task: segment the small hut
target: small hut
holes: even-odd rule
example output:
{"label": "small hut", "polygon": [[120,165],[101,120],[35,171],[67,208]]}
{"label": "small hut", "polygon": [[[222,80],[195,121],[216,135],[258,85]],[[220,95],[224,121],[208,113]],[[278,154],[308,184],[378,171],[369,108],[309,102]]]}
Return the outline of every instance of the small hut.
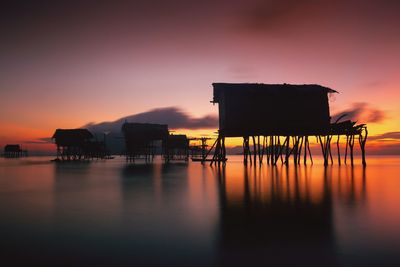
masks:
{"label": "small hut", "polygon": [[93,137],[92,133],[86,129],[57,129],[53,135],[52,138],[57,146],[57,160],[79,160],[87,158],[87,148],[90,141]]}
{"label": "small hut", "polygon": [[23,156],[27,156],[27,150],[23,150],[19,144],[7,144],[4,148],[4,157],[9,158],[17,158]]}
{"label": "small hut", "polygon": [[155,153],[155,144],[158,140],[163,142],[167,141],[169,134],[168,125],[160,124],[138,123],[124,123],[122,126],[122,131],[124,135],[126,148],[126,152],[125,152],[127,161],[133,161],[139,158],[143,158],[147,161],[151,161],[154,157]]}
{"label": "small hut", "polygon": [[168,162],[172,160],[181,160],[188,161],[189,153],[189,140],[186,135],[178,135],[170,134],[168,137],[167,141],[163,144],[164,148],[164,159]]}
{"label": "small hut", "polygon": [[[349,128],[339,127],[335,124],[331,124],[330,119],[328,94],[338,93],[330,88],[314,84],[294,85],[289,84],[229,83],[213,83],[214,94],[212,103],[217,103],[219,108],[219,136],[214,144],[215,150],[212,162],[226,162],[225,137],[243,137],[243,148],[244,162],[251,161],[251,151],[250,142],[253,142],[254,162],[258,159],[262,162],[265,152],[267,161],[273,164],[280,158],[282,162],[284,154],[286,164],[292,154],[295,162],[299,164],[302,152],[306,163],[307,154],[311,157],[308,138],[314,135],[320,143],[324,157],[324,162],[327,166],[329,158],[332,159],[330,144],[333,135],[337,135],[339,140],[340,135],[346,135],[352,156],[352,146],[355,134],[359,136],[364,165],[365,163],[365,154],[364,150],[367,132],[365,125],[353,125]],[[338,150],[339,163],[340,161],[340,154]]]}

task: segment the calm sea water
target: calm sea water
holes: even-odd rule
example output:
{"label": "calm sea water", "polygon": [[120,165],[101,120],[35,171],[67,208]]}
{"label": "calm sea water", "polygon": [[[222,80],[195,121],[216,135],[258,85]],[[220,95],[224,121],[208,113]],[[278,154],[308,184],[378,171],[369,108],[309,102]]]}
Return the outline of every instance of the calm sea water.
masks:
{"label": "calm sea water", "polygon": [[273,167],[265,165],[260,167],[244,166],[240,157],[231,156],[225,168],[218,168],[191,162],[165,165],[159,159],[152,165],[140,164],[126,164],[123,158],[85,163],[54,163],[43,157],[19,159],[0,159],[0,261],[2,266],[26,265],[37,266],[251,266],[257,265],[330,266],[400,266],[400,157],[369,157],[367,168],[334,165],[324,168],[320,162],[306,166]]}

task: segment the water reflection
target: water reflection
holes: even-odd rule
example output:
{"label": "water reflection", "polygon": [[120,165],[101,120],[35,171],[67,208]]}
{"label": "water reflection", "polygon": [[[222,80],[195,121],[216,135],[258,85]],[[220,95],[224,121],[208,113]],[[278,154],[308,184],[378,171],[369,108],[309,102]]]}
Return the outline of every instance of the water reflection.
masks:
{"label": "water reflection", "polygon": [[400,266],[400,214],[399,210],[400,196],[400,160],[391,158],[369,159],[368,168],[332,165],[324,169],[323,165],[304,166],[270,166],[252,167],[233,160],[220,170],[196,163],[178,164],[163,164],[161,160],[151,164],[128,164],[123,160],[95,161],[85,164],[54,164],[39,158],[29,159],[8,164],[0,160],[0,236],[0,252],[4,262],[25,265],[34,263],[44,266],[102,266],[106,265],[129,266],[153,265],[158,266],[258,266],[262,265],[361,266]]}
{"label": "water reflection", "polygon": [[[213,265],[213,237],[209,234],[215,226],[216,213],[211,209],[197,210],[196,205],[204,205],[204,196],[193,197],[191,192],[193,179],[190,174],[191,168],[185,163],[164,164],[158,162],[152,165],[128,165],[123,168],[121,175],[122,203],[123,209],[122,218],[125,231],[125,240],[129,245],[131,258],[129,262],[139,265],[156,266],[208,266]],[[198,191],[207,188],[203,185],[194,189]],[[206,220],[197,220],[199,214]]]}
{"label": "water reflection", "polygon": [[299,262],[309,265],[337,266],[334,223],[333,194],[337,194],[338,199],[348,202],[361,204],[365,199],[366,191],[364,170],[361,180],[356,179],[354,169],[350,170],[343,168],[334,169],[332,166],[318,170],[306,166],[302,167],[280,167],[272,166],[250,167],[235,165],[214,170],[219,180],[220,203],[219,264],[224,265],[253,265],[263,266],[267,264],[278,265],[293,265]]}

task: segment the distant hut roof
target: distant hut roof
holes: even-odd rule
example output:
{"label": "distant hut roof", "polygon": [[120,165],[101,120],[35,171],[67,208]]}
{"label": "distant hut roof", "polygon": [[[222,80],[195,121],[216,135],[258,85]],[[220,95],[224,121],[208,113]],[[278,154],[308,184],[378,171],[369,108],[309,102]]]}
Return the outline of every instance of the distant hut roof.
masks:
{"label": "distant hut roof", "polygon": [[20,152],[21,150],[21,149],[20,145],[16,144],[8,144],[4,147],[4,151],[7,152]]}
{"label": "distant hut roof", "polygon": [[80,145],[84,142],[94,137],[93,136],[92,134],[89,130],[85,129],[57,129],[54,133],[51,139],[55,139],[56,144],[61,146]]}
{"label": "distant hut roof", "polygon": [[172,134],[168,136],[168,147],[171,148],[180,148],[185,149],[187,148],[189,144],[189,140],[186,135],[181,134],[177,135],[174,135]]}

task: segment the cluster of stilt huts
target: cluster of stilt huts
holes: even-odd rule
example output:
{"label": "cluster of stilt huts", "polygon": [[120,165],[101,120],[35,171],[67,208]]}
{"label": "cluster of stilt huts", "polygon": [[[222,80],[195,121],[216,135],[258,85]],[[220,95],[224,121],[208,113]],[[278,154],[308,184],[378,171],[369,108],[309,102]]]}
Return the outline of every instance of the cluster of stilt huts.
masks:
{"label": "cluster of stilt huts", "polygon": [[51,138],[54,140],[57,147],[57,156],[56,160],[67,161],[83,160],[98,159],[104,159],[110,157],[110,155],[107,149],[104,141],[97,141],[94,136],[89,130],[85,129],[57,129]]}
{"label": "cluster of stilt huts", "polygon": [[132,123],[125,122],[122,127],[122,131],[125,139],[126,150],[125,153],[127,161],[134,161],[143,158],[146,162],[153,161],[155,154],[161,154],[164,160],[167,162],[174,160],[182,160],[187,161],[189,156],[189,141],[186,135],[179,135],[169,134],[168,125],[162,124]]}
{"label": "cluster of stilt huts", "polygon": [[[125,149],[123,153],[129,163],[140,159],[151,163],[156,155],[161,155],[165,162],[176,161],[188,161],[190,157],[193,161],[208,162],[212,164],[225,164],[227,157],[225,142],[227,138],[243,138],[243,160],[245,164],[258,164],[265,163],[275,165],[279,162],[284,165],[292,162],[296,164],[313,162],[312,151],[309,141],[316,140],[323,156],[324,165],[333,164],[336,160],[339,165],[343,163],[354,164],[354,147],[357,139],[361,152],[362,164],[366,166],[365,151],[365,146],[368,133],[366,125],[347,120],[342,117],[331,123],[328,96],[337,92],[329,88],[317,85],[261,84],[249,84],[213,83],[214,97],[212,102],[219,105],[219,127],[218,134],[210,148],[208,144],[210,137],[202,137],[190,138],[185,135],[177,134],[171,134],[166,124],[133,123],[126,122],[122,125],[121,132],[125,141]],[[53,136],[57,149],[57,159],[65,161],[100,158],[110,158],[110,153],[106,146],[105,142],[93,141],[93,134],[86,129],[57,129]]]}
{"label": "cluster of stilt huts", "polygon": [[8,144],[4,146],[4,151],[3,156],[7,158],[13,158],[26,157],[28,156],[28,152],[27,150],[22,148],[21,145],[17,144]]}
{"label": "cluster of stilt huts", "polygon": [[[151,163],[156,155],[161,154],[166,162],[174,160],[182,160],[187,161],[189,158],[189,140],[186,135],[178,135],[170,134],[167,125],[160,124],[138,123],[130,123],[126,122],[122,126],[121,130],[125,140],[125,150],[121,153],[125,155],[127,161],[134,162],[137,160],[143,160]],[[109,150],[106,145],[106,141],[94,141],[94,136],[88,129],[57,129],[52,137],[57,147],[57,161],[69,161],[99,159],[107,159],[112,158]]]}

